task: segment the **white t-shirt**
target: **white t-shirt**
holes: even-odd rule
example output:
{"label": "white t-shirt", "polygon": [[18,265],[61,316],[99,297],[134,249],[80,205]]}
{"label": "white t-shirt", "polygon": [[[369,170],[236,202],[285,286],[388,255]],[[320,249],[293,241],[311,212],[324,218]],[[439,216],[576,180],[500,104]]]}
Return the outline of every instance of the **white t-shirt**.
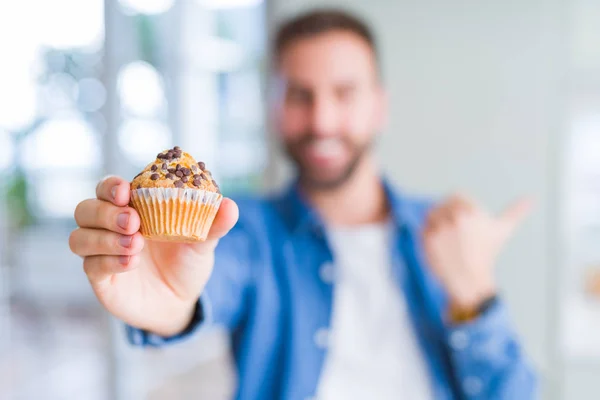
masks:
{"label": "white t-shirt", "polygon": [[344,229],[334,228],[327,232],[335,263],[334,294],[332,324],[328,341],[329,345],[324,367],[317,391],[317,400],[388,399],[428,400],[433,398],[429,375],[410,320],[404,297],[391,270],[392,224],[375,224]]}

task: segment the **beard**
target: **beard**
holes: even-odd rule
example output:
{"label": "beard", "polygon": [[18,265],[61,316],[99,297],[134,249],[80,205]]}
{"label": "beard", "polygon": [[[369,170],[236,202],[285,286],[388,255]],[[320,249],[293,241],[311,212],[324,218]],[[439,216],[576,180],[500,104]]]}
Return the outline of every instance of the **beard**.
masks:
{"label": "beard", "polygon": [[293,141],[287,141],[285,144],[285,150],[287,154],[293,161],[297,170],[300,183],[308,188],[321,191],[334,190],[345,184],[354,174],[361,162],[372,146],[373,140],[370,140],[362,144],[356,143],[347,138],[343,137],[338,138],[350,153],[350,160],[337,172],[329,175],[311,165],[309,161],[305,160],[302,156],[304,149],[315,141],[320,140],[320,137],[310,133],[303,135],[300,139]]}

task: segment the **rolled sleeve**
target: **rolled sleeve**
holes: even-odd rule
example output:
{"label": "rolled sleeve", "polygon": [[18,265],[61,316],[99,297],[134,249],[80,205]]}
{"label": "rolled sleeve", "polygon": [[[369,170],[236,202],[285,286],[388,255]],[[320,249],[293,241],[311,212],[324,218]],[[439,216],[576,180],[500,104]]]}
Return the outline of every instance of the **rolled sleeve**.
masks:
{"label": "rolled sleeve", "polygon": [[523,354],[511,325],[506,306],[499,300],[477,319],[467,323],[449,327],[447,334],[447,339],[454,364],[454,368],[462,390],[467,399],[512,399],[517,398],[526,400],[535,398],[536,380],[532,369]]}
{"label": "rolled sleeve", "polygon": [[196,333],[203,327],[212,324],[212,310],[210,301],[207,294],[202,294],[197,303],[191,320],[188,326],[180,333],[169,337],[165,337],[140,329],[133,327],[129,325],[125,325],[126,335],[128,342],[132,345],[140,347],[161,347],[167,345],[176,343],[187,339]]}

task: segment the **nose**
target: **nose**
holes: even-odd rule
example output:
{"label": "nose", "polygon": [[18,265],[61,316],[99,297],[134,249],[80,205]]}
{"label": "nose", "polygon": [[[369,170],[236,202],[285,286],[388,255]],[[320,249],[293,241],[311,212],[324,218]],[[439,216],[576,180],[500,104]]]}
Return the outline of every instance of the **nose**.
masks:
{"label": "nose", "polygon": [[339,118],[339,114],[336,109],[334,100],[323,97],[314,99],[311,118],[312,130],[315,135],[327,137],[326,136],[334,136],[338,130]]}

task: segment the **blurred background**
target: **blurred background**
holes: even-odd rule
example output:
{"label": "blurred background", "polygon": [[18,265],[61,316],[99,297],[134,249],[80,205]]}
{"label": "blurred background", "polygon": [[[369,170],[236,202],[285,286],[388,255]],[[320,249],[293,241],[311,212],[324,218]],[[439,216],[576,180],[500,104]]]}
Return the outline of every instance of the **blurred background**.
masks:
{"label": "blurred background", "polygon": [[0,269],[0,399],[226,399],[235,384],[224,335],[216,328],[169,350],[141,351],[127,346],[122,326],[106,316],[97,304],[81,268],[81,260],[69,252],[68,235],[75,226],[72,216],[77,202],[94,195],[95,182],[108,173],[132,177],[160,150],[177,144],[207,163],[226,195],[277,189],[289,176],[290,171],[268,127],[268,41],[274,26],[283,18],[315,5],[340,5],[365,17],[379,37],[386,83],[390,91],[392,119],[378,146],[386,173],[404,190],[439,196],[461,188],[496,211],[522,193],[535,196],[537,208],[502,255],[497,275],[523,342],[542,378],[543,399],[597,399],[600,369],[600,116],[600,3],[595,0],[424,1],[188,0],[22,0],[0,2]]}

